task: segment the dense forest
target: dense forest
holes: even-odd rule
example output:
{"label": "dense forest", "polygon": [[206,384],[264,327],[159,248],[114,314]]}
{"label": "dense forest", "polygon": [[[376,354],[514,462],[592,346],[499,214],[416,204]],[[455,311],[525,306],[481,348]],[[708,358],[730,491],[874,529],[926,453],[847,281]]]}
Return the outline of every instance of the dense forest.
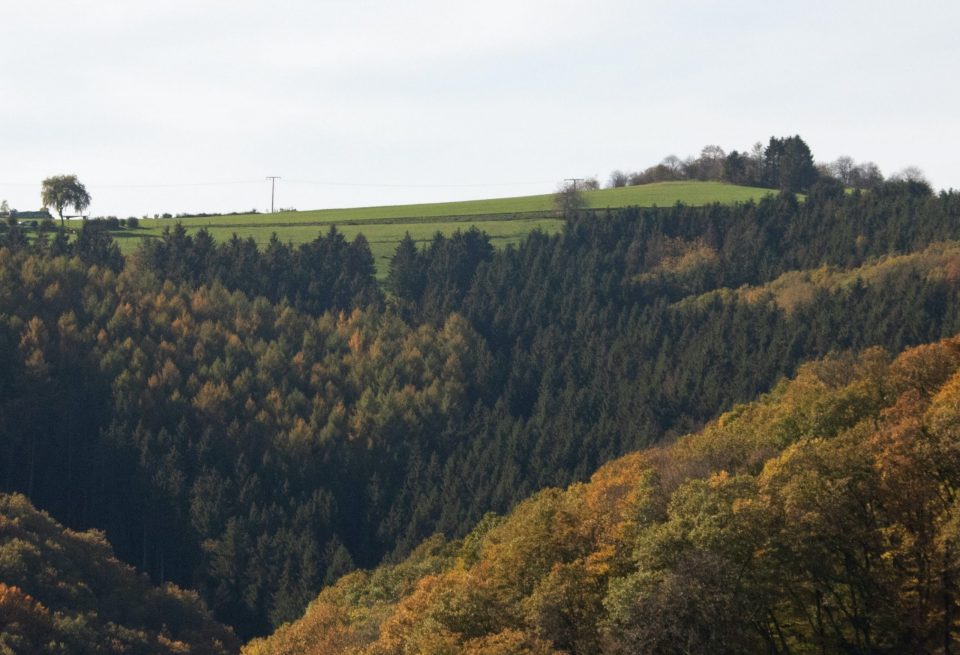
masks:
{"label": "dense forest", "polygon": [[[559,235],[532,234],[518,247],[497,251],[478,229],[435,238],[422,248],[408,238],[398,246],[384,290],[375,282],[369,246],[361,236],[349,243],[334,229],[299,247],[273,240],[264,250],[239,237],[222,243],[177,227],[125,260],[102,225],[90,221],[74,241],[57,231],[31,240],[13,224],[0,233],[0,479],[6,492],[18,492],[68,527],[102,529],[119,557],[155,580],[195,589],[216,617],[247,639],[299,617],[320,590],[355,568],[400,561],[434,533],[479,542],[487,511],[504,513],[538,490],[586,480],[599,466],[627,453],[697,429],[724,410],[754,398],[811,359],[880,346],[893,353],[960,332],[960,232],[960,194],[935,194],[921,181],[885,182],[868,191],[848,192],[837,182],[822,178],[800,199],[789,193],[742,205],[575,212]],[[636,607],[608,620],[641,620]]]}
{"label": "dense forest", "polygon": [[538,492],[504,517],[490,514],[460,540],[429,539],[400,563],[346,576],[318,596],[303,618],[244,648],[245,655],[450,653],[551,655],[562,653],[949,653],[960,631],[957,597],[960,587],[960,340],[954,338],[908,351],[893,360],[882,349],[869,349],[859,356],[837,356],[809,364],[755,403],[737,406],[696,434],[607,463],[585,483]]}
{"label": "dense forest", "polygon": [[196,594],[169,584],[156,588],[145,575],[118,561],[100,532],[73,532],[56,523],[48,514],[36,510],[23,495],[0,495],[0,653],[50,654],[111,653],[130,655],[178,654],[223,655],[236,651],[240,643],[230,630],[214,621]]}

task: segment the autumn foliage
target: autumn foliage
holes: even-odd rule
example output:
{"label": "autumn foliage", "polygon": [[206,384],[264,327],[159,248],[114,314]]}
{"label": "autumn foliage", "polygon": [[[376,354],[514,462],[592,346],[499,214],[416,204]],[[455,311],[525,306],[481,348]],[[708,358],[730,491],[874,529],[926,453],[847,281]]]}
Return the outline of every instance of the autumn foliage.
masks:
{"label": "autumn foliage", "polygon": [[172,585],[154,587],[145,575],[118,561],[100,532],[74,532],[59,525],[45,513],[36,511],[22,495],[0,495],[0,653],[128,653],[217,655],[236,651],[239,644],[231,630],[214,621],[195,593],[182,590]]}
{"label": "autumn foliage", "polygon": [[541,491],[505,517],[490,515],[463,541],[427,541],[404,563],[350,575],[319,595],[301,619],[246,647],[245,654],[316,653],[394,654],[409,653],[945,653],[960,634],[960,500],[960,337],[907,351],[893,360],[880,349],[814,362],[755,403],[736,407],[702,430],[667,446],[634,453],[603,466],[588,483]]}
{"label": "autumn foliage", "polygon": [[[651,625],[673,615],[721,617],[740,601],[733,597],[708,608],[689,604],[688,588],[700,598],[733,574],[710,553],[659,566],[659,576],[626,580],[636,557],[656,562],[657,552],[640,549],[645,523],[600,510],[637,496],[635,512],[661,523],[681,497],[687,509],[702,496],[748,494],[744,469],[754,474],[807,431],[844,423],[862,400],[818,402],[818,378],[797,379],[789,388],[799,411],[772,431],[713,430],[710,440],[681,441],[602,469],[613,483],[583,487],[583,498],[551,492],[520,508],[528,531],[506,538],[502,515],[541,489],[567,487],[628,452],[674,440],[767,390],[811,359],[880,346],[893,353],[960,332],[960,194],[892,182],[864,192],[812,192],[801,202],[788,193],[741,205],[604,210],[572,216],[559,234],[532,233],[515,247],[500,248],[478,228],[398,246],[384,289],[374,279],[370,245],[332,229],[300,246],[235,238],[217,244],[207,232],[174,228],[125,259],[104,223],[88,220],[77,234],[0,224],[0,484],[73,529],[102,529],[118,556],[160,584],[169,581],[195,590],[214,614],[246,640],[298,618],[320,591],[355,569],[401,560],[434,532],[461,541],[421,552],[417,573],[383,576],[377,612],[343,615],[331,599],[318,615],[343,649],[380,638],[403,645],[424,610],[438,628],[422,637],[486,650],[601,650],[627,611],[613,612],[612,597],[670,598],[669,611],[629,610]],[[429,609],[445,580],[444,551],[459,543],[463,576],[438,609]],[[818,369],[829,385],[844,379],[849,362]],[[47,601],[12,580],[0,579],[45,606]],[[884,466],[900,466],[906,455],[892,448]],[[393,605],[409,596],[408,612],[393,618]],[[712,641],[736,641],[738,633],[707,633]],[[682,641],[677,624],[663,624],[664,633]],[[567,534],[560,556],[549,545]],[[708,487],[678,490],[692,478]],[[730,482],[710,476],[727,470]]]}

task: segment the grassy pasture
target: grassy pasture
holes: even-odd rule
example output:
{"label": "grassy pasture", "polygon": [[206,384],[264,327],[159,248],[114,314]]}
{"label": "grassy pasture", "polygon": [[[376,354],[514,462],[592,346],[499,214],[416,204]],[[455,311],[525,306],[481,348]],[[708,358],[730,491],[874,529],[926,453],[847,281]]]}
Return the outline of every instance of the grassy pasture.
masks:
{"label": "grassy pasture", "polygon": [[[519,243],[522,238],[537,228],[549,233],[560,231],[562,221],[555,218],[531,218],[519,217],[514,219],[471,221],[457,220],[422,222],[369,222],[362,224],[348,224],[336,223],[336,228],[350,241],[357,234],[362,232],[369,242],[376,263],[378,278],[386,277],[389,264],[397,245],[408,231],[417,242],[427,243],[437,231],[450,235],[457,229],[467,229],[472,225],[476,225],[491,237],[491,242],[497,247]],[[309,242],[328,229],[334,222],[325,225],[307,224],[279,227],[275,224],[265,222],[242,226],[209,226],[208,230],[217,242],[227,241],[235,233],[245,238],[252,237],[261,245],[268,242],[272,234],[276,233],[282,241],[297,244]],[[128,230],[113,234],[124,253],[133,252],[142,239],[159,236],[163,228],[174,224],[172,220],[161,220],[159,227],[146,234],[144,229]],[[191,226],[184,220],[190,232],[204,226]],[[153,223],[152,219],[140,223]]]}
{"label": "grassy pasture", "polygon": [[[242,237],[252,237],[260,244],[266,243],[274,232],[282,241],[297,244],[311,241],[333,223],[349,240],[362,231],[370,243],[377,265],[379,277],[385,276],[388,264],[397,244],[408,231],[415,240],[426,242],[438,231],[446,234],[475,225],[489,234],[497,247],[520,241],[525,235],[538,228],[549,233],[559,231],[563,222],[555,216],[552,194],[441,203],[335,209],[224,216],[142,220],[138,229],[114,233],[124,253],[134,252],[140,240],[159,237],[164,229],[179,220],[191,233],[205,226],[217,241],[227,240],[235,233]],[[744,202],[770,194],[770,190],[711,182],[668,182],[638,186],[584,192],[588,207],[597,209],[630,206],[670,206],[678,202],[693,205]]]}

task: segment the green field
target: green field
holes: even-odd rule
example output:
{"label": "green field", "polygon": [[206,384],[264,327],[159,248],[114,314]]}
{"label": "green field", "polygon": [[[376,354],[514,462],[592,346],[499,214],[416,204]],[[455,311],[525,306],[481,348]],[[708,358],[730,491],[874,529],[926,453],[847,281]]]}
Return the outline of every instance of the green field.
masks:
{"label": "green field", "polygon": [[[218,226],[212,223],[207,229],[218,242],[227,240],[235,233],[243,237],[253,237],[260,245],[265,244],[275,232],[282,241],[296,244],[310,242],[336,222],[337,229],[350,241],[355,235],[362,232],[369,242],[376,264],[378,277],[385,277],[391,259],[400,240],[408,233],[419,242],[426,243],[438,231],[449,235],[459,228],[466,229],[475,224],[490,236],[493,244],[498,247],[511,243],[519,243],[522,238],[537,228],[549,233],[559,231],[563,221],[555,218],[536,218],[518,217],[514,219],[469,221],[453,219],[444,221],[416,222],[384,222],[370,221],[363,224],[349,224],[333,221],[279,225],[254,215],[252,223],[241,225]],[[153,227],[154,220],[141,221],[141,225],[149,224],[150,230],[141,228],[114,234],[124,254],[132,252],[142,239],[159,237],[163,228],[172,225],[175,221],[160,219],[158,227]],[[189,232],[204,226],[194,224],[188,219],[182,219]]]}
{"label": "green field", "polygon": [[[171,226],[178,220],[191,232],[206,227],[217,241],[227,240],[235,233],[242,237],[252,237],[260,244],[266,243],[275,232],[282,241],[297,244],[310,241],[334,223],[349,240],[362,231],[370,243],[377,265],[379,276],[384,276],[396,245],[408,231],[418,242],[426,242],[438,231],[446,234],[475,225],[486,232],[497,247],[519,242],[525,235],[538,228],[548,233],[560,231],[562,224],[554,209],[552,194],[440,203],[334,209],[258,214],[142,220],[138,229],[114,233],[124,253],[134,252],[140,240],[159,237],[164,228]],[[646,185],[584,192],[588,207],[597,209],[630,206],[670,206],[678,202],[694,205],[741,202],[757,199],[772,192],[767,189],[737,186],[715,182],[667,182]]]}

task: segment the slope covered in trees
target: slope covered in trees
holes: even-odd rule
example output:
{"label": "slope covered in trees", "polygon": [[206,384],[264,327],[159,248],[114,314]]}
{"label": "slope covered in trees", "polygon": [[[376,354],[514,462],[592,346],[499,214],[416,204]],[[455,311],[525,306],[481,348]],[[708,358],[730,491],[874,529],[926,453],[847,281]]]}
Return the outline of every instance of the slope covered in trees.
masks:
{"label": "slope covered in trees", "polygon": [[[169,579],[197,586],[224,619],[251,632],[300,609],[322,583],[353,567],[350,551],[365,553],[365,511],[355,487],[380,484],[392,489],[411,448],[428,448],[465,414],[484,350],[463,320],[453,316],[442,328],[411,328],[394,317],[360,312],[311,318],[290,308],[215,287],[178,287],[132,269],[120,274],[72,259],[0,254],[0,269],[10,292],[0,300],[6,360],[4,375],[4,484],[28,493],[34,501],[73,525],[101,525],[120,554],[160,580]],[[423,435],[418,442],[405,435]]]}
{"label": "slope covered in trees", "polygon": [[39,512],[21,495],[2,494],[0,498],[0,653],[56,654],[65,653],[181,654],[214,655],[236,652],[240,644],[230,630],[215,622],[194,592],[187,592],[169,584],[159,588],[153,586],[145,575],[118,561],[101,533],[71,531],[58,524],[45,513]]}
{"label": "slope covered in trees", "polygon": [[[481,517],[457,498],[484,499],[474,505],[501,511],[540,486],[569,484],[615,456],[701,424],[735,401],[752,398],[804,360],[838,350],[880,345],[896,351],[959,331],[956,264],[940,257],[918,257],[919,268],[902,267],[889,276],[854,270],[890,253],[914,252],[932,242],[960,237],[957,195],[932,196],[920,187],[900,183],[867,194],[814,193],[802,204],[787,196],[744,206],[623,211],[606,216],[583,216],[570,222],[562,236],[532,236],[519,249],[469,257],[468,241],[439,240],[422,252],[400,247],[389,279],[404,311],[422,321],[435,321],[452,311],[461,312],[484,339],[492,354],[495,396],[487,403],[483,419],[445,467],[441,527],[449,533],[465,529]],[[678,302],[716,289],[766,285],[792,270],[817,269],[825,264],[849,272],[847,285],[816,285],[799,306],[787,313],[772,296],[746,299],[728,292],[704,296],[700,302]],[[473,271],[450,265],[478,259]]]}
{"label": "slope covered in trees", "polygon": [[[534,234],[520,246],[497,252],[479,230],[436,237],[425,250],[405,241],[395,255],[385,298],[373,283],[362,239],[349,244],[334,231],[296,249],[277,243],[263,252],[240,239],[219,244],[175,231],[124,263],[108,235],[91,222],[74,243],[59,234],[31,243],[13,226],[0,236],[0,474],[5,491],[19,491],[71,528],[102,528],[120,557],[161,581],[195,588],[216,614],[246,638],[296,617],[320,588],[352,569],[402,557],[433,532],[463,536],[490,510],[503,512],[538,489],[586,479],[601,464],[627,452],[695,428],[734,404],[755,397],[809,358],[881,344],[892,352],[960,331],[960,285],[953,245],[931,245],[960,238],[960,198],[951,192],[935,196],[921,183],[890,183],[864,194],[819,186],[802,203],[787,195],[745,205],[617,211],[571,217],[562,235]],[[814,271],[788,308],[777,293],[797,270]],[[914,264],[894,267],[881,258],[910,253]]]}
{"label": "slope covered in trees", "polygon": [[639,451],[604,465],[587,483],[540,491],[504,517],[488,515],[462,540],[427,540],[402,563],[348,575],[313,601],[303,618],[244,648],[247,655],[441,653],[904,653],[948,652],[960,629],[957,599],[960,578],[960,337],[906,351],[894,360],[879,348],[811,363],[755,403],[735,407],[702,430],[666,446]]}

